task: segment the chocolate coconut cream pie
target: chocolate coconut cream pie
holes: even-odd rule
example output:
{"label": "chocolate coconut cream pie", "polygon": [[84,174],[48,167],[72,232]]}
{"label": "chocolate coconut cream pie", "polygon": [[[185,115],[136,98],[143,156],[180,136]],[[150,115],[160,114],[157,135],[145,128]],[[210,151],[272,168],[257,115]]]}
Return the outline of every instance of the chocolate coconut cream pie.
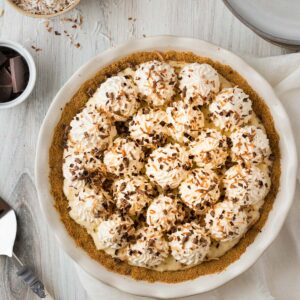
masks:
{"label": "chocolate coconut cream pie", "polygon": [[56,206],[69,233],[75,240],[94,260],[110,270],[141,280],[170,282],[178,282],[221,271],[239,258],[263,227],[277,192],[280,172],[279,140],[268,108],[263,101],[241,76],[229,67],[191,53],[170,51],[162,53],[154,52],[135,53],[104,68],[92,79],[84,84],[63,110],[61,119],[57,125],[50,150],[50,180]]}

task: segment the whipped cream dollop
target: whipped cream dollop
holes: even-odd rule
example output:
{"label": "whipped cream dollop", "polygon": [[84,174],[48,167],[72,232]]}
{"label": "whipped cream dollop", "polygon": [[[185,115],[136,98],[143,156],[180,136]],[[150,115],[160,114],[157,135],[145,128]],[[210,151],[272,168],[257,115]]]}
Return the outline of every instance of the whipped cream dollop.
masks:
{"label": "whipped cream dollop", "polygon": [[98,182],[105,179],[106,168],[100,159],[99,154],[95,152],[81,152],[77,151],[75,146],[68,147],[64,150],[63,159],[63,165],[64,187],[64,192],[67,197],[72,192],[71,190],[73,189],[77,191],[84,187],[90,180],[92,176],[97,176]]}
{"label": "whipped cream dollop", "polygon": [[226,201],[216,203],[212,209],[206,214],[205,219],[206,227],[210,233],[212,237],[216,240],[223,241],[229,241],[240,237],[246,232],[248,224],[247,213],[243,210],[241,206],[229,200],[224,200]]}
{"label": "whipped cream dollop", "polygon": [[68,147],[76,147],[78,151],[82,152],[87,151],[91,151],[95,149],[99,150],[103,150],[110,144],[117,133],[116,129],[110,117],[104,111],[100,111],[95,108],[96,107],[91,105],[86,107],[79,113],[74,117],[70,124],[70,130],[68,136]]}
{"label": "whipped cream dollop", "polygon": [[232,154],[232,159],[235,161],[243,161],[251,163],[260,163],[264,161],[270,157],[271,151],[268,138],[265,132],[260,127],[252,126],[245,126],[232,133],[230,137],[232,142],[232,146],[231,150]]}
{"label": "whipped cream dollop", "polygon": [[202,214],[206,212],[220,197],[219,180],[218,176],[213,170],[206,168],[198,168],[191,171],[187,177],[181,184],[179,188],[180,197],[185,204],[197,213]]}
{"label": "whipped cream dollop", "polygon": [[215,94],[219,92],[220,88],[220,79],[218,74],[216,70],[208,64],[191,63],[193,64],[188,64],[183,67],[179,75],[180,81],[179,86],[182,92],[183,99],[186,103],[196,105],[200,105],[207,104],[212,98]]}
{"label": "whipped cream dollop", "polygon": [[181,205],[176,197],[172,195],[171,197],[167,196],[161,194],[161,195],[154,199],[148,208],[147,213],[147,217],[146,221],[149,226],[156,228],[163,231],[168,231],[179,221],[183,221],[185,214],[183,209]]}
{"label": "whipped cream dollop", "polygon": [[172,138],[173,138],[180,143],[188,143],[192,139],[197,137],[200,131],[204,126],[204,116],[199,107],[187,104],[182,101],[173,102],[172,106],[168,107],[166,110],[168,117],[168,123],[167,127]]}
{"label": "whipped cream dollop", "polygon": [[129,125],[130,136],[140,144],[143,146],[151,148],[155,148],[159,145],[163,144],[166,140],[168,136],[168,130],[166,125],[167,123],[167,115],[165,111],[157,109],[143,108],[138,111],[138,112],[133,118]]}
{"label": "whipped cream dollop", "polygon": [[111,212],[112,200],[108,194],[102,190],[94,191],[96,190],[86,186],[79,190],[75,196],[69,203],[70,210],[69,213],[72,219],[77,223],[86,228],[89,232],[99,224],[103,220],[107,218]]}
{"label": "whipped cream dollop", "polygon": [[144,158],[144,154],[142,150],[138,144],[134,141],[128,138],[119,137],[115,140],[110,148],[104,152],[104,164],[106,165],[107,171],[117,176],[121,176],[126,174],[129,175],[138,175],[138,174],[144,166],[143,162]]}
{"label": "whipped cream dollop", "polygon": [[244,167],[238,164],[232,167],[226,171],[223,181],[224,186],[226,193],[226,197],[231,200],[241,205],[253,205],[264,199],[268,193],[270,189],[271,185],[271,181],[269,175],[264,171],[253,165],[248,167]]}
{"label": "whipped cream dollop", "polygon": [[139,91],[148,103],[153,106],[163,106],[171,100],[175,93],[174,88],[177,82],[177,77],[174,68],[167,63],[154,60],[144,63],[140,64],[134,75],[134,80],[137,86]]}
{"label": "whipped cream dollop", "polygon": [[199,167],[214,168],[218,168],[222,166],[225,162],[228,155],[228,149],[227,138],[218,131],[214,129],[206,128],[201,131],[198,137],[194,141],[190,143],[189,148],[189,152],[194,161]]}
{"label": "whipped cream dollop", "polygon": [[187,173],[190,168],[190,162],[189,158],[188,153],[185,148],[184,148],[178,144],[167,144],[166,146],[158,148],[152,152],[150,156],[146,165],[146,173],[150,180],[151,181],[157,184],[164,189],[173,189],[179,186],[182,180],[186,177]]}
{"label": "whipped cream dollop", "polygon": [[128,247],[127,253],[127,257],[129,264],[136,266],[145,267],[154,267],[159,265],[163,263],[169,255],[169,247],[168,243],[164,238],[162,233],[153,228],[148,227],[144,227],[137,232],[136,237],[136,241]]}
{"label": "whipped cream dollop", "polygon": [[113,117],[117,121],[124,121],[136,113],[140,105],[137,89],[130,77],[124,76],[114,76],[109,78],[104,82],[102,83],[93,96],[88,102],[88,105],[96,106],[99,110],[99,108],[105,111]]}
{"label": "whipped cream dollop", "polygon": [[113,190],[114,198],[116,202],[117,208],[124,212],[128,213],[131,216],[137,216],[143,212],[147,206],[152,200],[156,192],[146,176],[141,175],[139,176],[128,176],[119,179],[114,182],[113,186]]}
{"label": "whipped cream dollop", "polygon": [[209,105],[209,110],[211,114],[211,118],[215,126],[225,130],[233,130],[248,123],[251,119],[253,115],[252,102],[247,94],[245,94],[243,90],[237,87],[231,88],[226,88],[221,91],[215,98],[213,102]]}
{"label": "whipped cream dollop", "polygon": [[94,231],[92,235],[97,249],[108,249],[106,248],[119,249],[125,247],[129,242],[130,237],[134,234],[133,222],[130,218],[126,216],[122,216],[118,214],[114,214],[108,219],[100,223],[98,227]]}
{"label": "whipped cream dollop", "polygon": [[204,228],[197,224],[193,222],[191,223],[186,223],[177,227],[175,232],[169,235],[169,244],[171,251],[172,256],[179,262],[187,266],[191,266],[196,265],[200,263],[205,259],[210,247],[210,239],[205,232]]}

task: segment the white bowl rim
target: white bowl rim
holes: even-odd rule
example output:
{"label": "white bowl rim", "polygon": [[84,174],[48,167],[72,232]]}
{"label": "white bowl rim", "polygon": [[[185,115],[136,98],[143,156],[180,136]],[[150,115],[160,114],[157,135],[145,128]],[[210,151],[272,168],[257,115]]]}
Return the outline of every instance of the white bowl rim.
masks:
{"label": "white bowl rim", "polygon": [[[73,75],[59,91],[51,104],[40,130],[37,147],[35,174],[38,196],[42,211],[57,239],[66,253],[89,274],[99,280],[109,285],[117,288],[125,292],[137,295],[161,298],[172,298],[183,297],[206,292],[225,284],[251,267],[277,236],[292,204],[296,181],[297,164],[296,147],[289,119],[282,105],[269,84],[264,78],[238,56],[229,51],[204,41],[191,38],[171,36],[155,36],[127,42],[115,48],[109,49],[90,60],[77,71]],[[48,158],[49,147],[51,143],[54,129],[61,115],[61,109],[72,97],[80,85],[95,74],[97,70],[122,57],[134,52],[152,50],[164,51],[168,50],[191,51],[196,54],[209,57],[223,64],[229,65],[243,76],[248,82],[262,97],[269,107],[274,119],[275,126],[280,136],[281,162],[280,188],[268,219],[261,232],[238,260],[232,263],[223,272],[198,277],[196,279],[174,284],[163,283],[159,282],[151,283],[143,281],[136,281],[130,277],[121,275],[107,270],[100,264],[92,260],[84,250],[76,246],[74,240],[70,237],[61,221],[58,213],[53,206],[53,198],[50,192]]]}
{"label": "white bowl rim", "polygon": [[25,89],[18,97],[13,100],[6,102],[0,103],[0,109],[5,109],[13,107],[18,105],[28,99],[30,95],[34,88],[36,81],[36,66],[34,60],[32,56],[27,49],[20,44],[16,42],[10,40],[6,40],[0,39],[0,46],[2,47],[6,47],[14,50],[20,54],[25,60],[28,66],[29,70],[29,79],[27,85]]}

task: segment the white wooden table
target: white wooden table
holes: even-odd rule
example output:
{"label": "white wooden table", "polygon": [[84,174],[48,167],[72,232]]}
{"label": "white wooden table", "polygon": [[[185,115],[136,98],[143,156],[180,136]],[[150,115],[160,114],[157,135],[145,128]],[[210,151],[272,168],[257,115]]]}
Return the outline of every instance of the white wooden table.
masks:
{"label": "white wooden table", "polygon": [[[57,91],[76,69],[89,59],[104,50],[130,39],[154,35],[168,34],[193,37],[209,41],[238,53],[260,56],[267,56],[287,53],[287,51],[264,41],[239,22],[226,8],[220,0],[82,0],[77,10],[72,11],[68,16],[75,17],[80,14],[84,17],[82,29],[72,29],[68,22],[62,22],[63,17],[52,20],[49,26],[54,28],[50,34],[46,29],[45,24],[42,20],[29,18],[18,14],[7,5],[4,0],[0,0],[0,8],[5,8],[5,13],[0,19],[0,39],[9,39],[17,41],[26,46],[32,53],[37,65],[38,74],[36,88],[28,101],[13,109],[0,111],[0,195],[17,210],[19,223],[18,236],[15,250],[25,262],[32,265],[56,299],[79,300],[88,299],[79,282],[72,261],[63,253],[42,217],[38,204],[34,181],[34,168],[35,150],[39,128],[50,104]],[[30,291],[21,283],[15,274],[16,269],[10,259],[0,258],[0,300],[21,299],[36,299]],[[64,31],[75,33],[75,41],[81,44],[80,49],[71,44]],[[43,50],[37,52],[32,46]],[[55,30],[62,34],[55,36]]]}

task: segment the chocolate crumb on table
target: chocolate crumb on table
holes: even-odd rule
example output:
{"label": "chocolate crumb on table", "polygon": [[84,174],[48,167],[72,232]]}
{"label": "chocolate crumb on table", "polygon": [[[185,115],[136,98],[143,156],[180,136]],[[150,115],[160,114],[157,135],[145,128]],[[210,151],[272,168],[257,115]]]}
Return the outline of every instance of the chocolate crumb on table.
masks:
{"label": "chocolate crumb on table", "polygon": [[67,17],[60,19],[59,26],[55,25],[56,24],[51,21],[47,20],[43,22],[45,29],[49,32],[47,33],[52,33],[56,36],[63,36],[67,38],[70,44],[74,46],[76,48],[81,48],[81,43],[78,42],[76,37],[78,30],[82,28],[83,21],[83,17],[82,15],[77,13],[76,16],[71,17]]}
{"label": "chocolate crumb on table", "polygon": [[72,17],[62,18],[61,21],[64,22],[68,22],[73,23],[72,28],[76,28],[75,29],[82,26],[83,22],[84,19],[82,15],[79,15],[79,17],[75,17],[71,18]]}
{"label": "chocolate crumb on table", "polygon": [[33,44],[31,47],[31,48],[37,52],[42,51],[42,49],[34,46]]}

